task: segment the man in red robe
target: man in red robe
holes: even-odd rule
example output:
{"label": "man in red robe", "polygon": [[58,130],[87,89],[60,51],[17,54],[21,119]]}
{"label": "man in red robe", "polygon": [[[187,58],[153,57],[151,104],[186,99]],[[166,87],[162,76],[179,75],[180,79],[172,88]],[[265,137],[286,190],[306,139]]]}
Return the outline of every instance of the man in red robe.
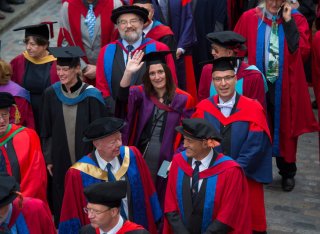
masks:
{"label": "man in red robe", "polygon": [[[121,0],[95,0],[97,1],[89,0],[68,0],[63,2],[60,12],[60,29],[57,42],[59,46],[79,46],[84,51],[86,55],[82,57],[81,64],[81,70],[83,71],[84,81],[95,85],[96,71],[96,63],[100,49],[105,45],[111,42],[114,34],[115,27],[110,18],[112,10],[123,5],[122,4]],[[95,20],[91,21],[90,20],[91,13],[94,19]],[[92,36],[90,33],[91,26],[93,27]]]}
{"label": "man in red robe", "polygon": [[90,220],[91,224],[87,225],[82,228],[80,232],[81,234],[110,233],[120,234],[125,233],[139,234],[143,234],[150,233],[141,226],[130,221],[126,220],[122,217],[120,213],[121,207],[121,203],[122,199],[126,197],[127,191],[127,185],[126,181],[116,181],[107,183],[103,182],[99,183],[88,186],[84,191],[85,196],[88,201],[88,203],[84,209],[85,212]]}
{"label": "man in red robe", "polygon": [[[238,93],[247,97],[258,100],[264,108],[265,106],[266,108],[265,95],[267,87],[265,87],[266,83],[263,75],[256,66],[252,65],[250,66],[243,61],[239,60],[237,62],[237,68],[236,72],[238,81],[237,79],[236,89]],[[219,32],[215,32],[207,34],[207,38],[211,43],[211,53],[215,60],[216,59],[222,57],[228,57],[237,56],[239,51],[242,50],[242,51],[246,49],[244,45],[246,39],[240,35],[234,32],[230,31],[223,31]],[[217,94],[213,84],[212,77],[212,69],[213,65],[211,63],[204,66],[201,74],[198,93],[198,97],[199,101],[200,101],[209,97]]]}
{"label": "man in red robe", "polygon": [[203,100],[197,106],[193,117],[199,118],[203,118],[209,121],[216,130],[222,135],[223,139],[220,146],[216,150],[230,156],[243,168],[248,180],[251,209],[252,226],[252,230],[258,232],[265,232],[267,228],[265,210],[263,185],[272,182],[272,147],[270,134],[265,113],[261,105],[258,101],[250,99],[238,94],[235,89],[237,81],[235,70],[236,64],[232,57],[223,57],[213,61],[213,72],[212,74],[214,86],[218,94]]}
{"label": "man in red robe", "polygon": [[0,173],[0,232],[5,234],[10,233],[18,233],[41,234],[46,233],[51,234],[55,234],[56,230],[52,221],[51,215],[47,205],[42,201],[38,199],[34,198],[26,197],[22,197],[19,184],[16,181],[14,177],[10,176],[5,173]]}
{"label": "man in red robe", "polygon": [[184,146],[186,150],[174,156],[170,167],[165,204],[165,216],[164,233],[236,233],[247,234],[251,233],[251,226],[249,202],[248,185],[243,171],[239,165],[229,157],[219,153],[213,148],[220,144],[221,138],[217,131],[213,128],[209,122],[203,119],[196,118],[182,120],[182,126],[176,127],[177,131],[184,135]]}
{"label": "man in red robe", "polygon": [[[114,24],[116,24],[120,35],[120,39],[105,46],[100,51],[97,63],[96,87],[101,91],[106,100],[106,104],[114,110],[115,116],[124,118],[125,116],[121,107],[116,107],[116,102],[118,95],[120,84],[128,59],[129,53],[133,54],[138,50],[143,50],[145,54],[156,51],[170,50],[167,45],[148,38],[144,38],[142,35],[143,26],[148,19],[148,11],[142,7],[134,6],[122,6],[112,11],[111,19]],[[136,73],[134,79],[132,79],[131,85],[141,84],[143,75],[146,69],[145,64]],[[175,66],[173,58],[171,54],[166,55],[166,61],[173,75],[175,83],[177,83]]]}
{"label": "man in red robe", "polygon": [[246,43],[248,50],[248,63],[256,65],[265,76],[268,84],[267,103],[269,122],[273,140],[273,154],[276,158],[279,173],[282,177],[282,189],[285,191],[292,191],[295,185],[294,177],[297,171],[296,162],[296,154],[298,138],[302,134],[318,130],[318,125],[313,114],[305,76],[303,64],[308,58],[310,53],[309,34],[309,27],[305,17],[292,7],[290,3],[286,1],[270,1],[265,0],[262,5],[245,12],[239,20],[235,28],[235,32],[239,33],[247,39]]}
{"label": "man in red robe", "polygon": [[4,171],[13,176],[21,184],[21,192],[24,196],[37,198],[46,203],[47,201],[46,197],[47,179],[46,168],[43,155],[41,149],[40,141],[38,136],[34,130],[21,126],[13,124],[9,124],[9,109],[14,103],[13,95],[1,91],[0,96],[0,172]]}
{"label": "man in red robe", "polygon": [[142,226],[152,233],[157,233],[156,223],[161,219],[162,213],[155,188],[146,164],[141,154],[137,148],[132,146],[122,146],[121,134],[120,131],[124,126],[124,121],[120,119],[111,117],[105,117],[94,121],[88,126],[84,132],[84,141],[92,141],[96,149],[90,154],[82,158],[69,169],[66,175],[65,184],[65,190],[62,207],[59,229],[59,234],[77,233],[82,226],[90,223],[88,217],[82,209],[87,205],[87,201],[83,193],[84,189],[90,185],[101,182],[108,183],[113,181],[126,180],[128,185],[127,196],[122,200],[121,209],[121,216]]}

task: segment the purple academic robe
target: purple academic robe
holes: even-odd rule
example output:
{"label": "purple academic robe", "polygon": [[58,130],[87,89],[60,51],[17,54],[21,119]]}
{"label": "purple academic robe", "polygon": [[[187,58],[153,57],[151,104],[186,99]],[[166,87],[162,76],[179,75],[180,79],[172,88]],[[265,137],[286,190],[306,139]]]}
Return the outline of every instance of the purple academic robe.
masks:
{"label": "purple academic robe", "polygon": [[[180,125],[183,118],[188,118],[192,115],[194,106],[195,105],[193,97],[189,94],[177,88],[170,106],[173,111],[168,111],[163,127],[165,128],[163,132],[161,148],[160,149],[160,154],[158,164],[158,170],[164,160],[171,161],[173,155],[176,149],[179,147],[182,136],[175,131],[175,127]],[[143,85],[138,86],[131,86],[128,101],[128,107],[127,124],[124,131],[123,140],[125,145],[129,144],[132,145],[137,146],[138,144],[144,129],[152,118],[155,105],[150,98],[146,96]],[[156,187],[160,201],[162,204],[165,193],[165,181],[158,176],[156,183]]]}

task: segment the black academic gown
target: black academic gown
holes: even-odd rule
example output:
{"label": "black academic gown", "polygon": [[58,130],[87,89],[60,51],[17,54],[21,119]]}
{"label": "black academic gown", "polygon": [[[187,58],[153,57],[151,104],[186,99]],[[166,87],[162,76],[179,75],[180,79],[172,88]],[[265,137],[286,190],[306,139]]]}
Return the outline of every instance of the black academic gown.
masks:
{"label": "black academic gown", "polygon": [[[68,148],[67,133],[66,135],[65,125],[66,125],[63,113],[63,107],[62,103],[58,98],[52,86],[47,88],[43,97],[43,111],[41,123],[41,134],[42,146],[47,164],[53,164],[53,175],[52,179],[51,194],[48,194],[49,198],[51,196],[53,203],[52,205],[55,218],[56,226],[59,219],[64,191],[64,178],[67,171],[72,164]],[[77,115],[75,127],[75,158],[77,162],[82,157],[92,151],[93,147],[91,142],[86,143],[82,141],[84,129],[94,120],[106,115],[107,111],[105,105],[95,98],[93,97],[88,97],[77,104]],[[83,86],[80,94],[85,91],[85,86]]]}

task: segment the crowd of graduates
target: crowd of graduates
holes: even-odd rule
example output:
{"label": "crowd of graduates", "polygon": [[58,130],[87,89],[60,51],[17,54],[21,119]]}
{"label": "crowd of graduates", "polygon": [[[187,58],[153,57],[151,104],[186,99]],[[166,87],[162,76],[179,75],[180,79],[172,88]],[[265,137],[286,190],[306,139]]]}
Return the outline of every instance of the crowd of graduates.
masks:
{"label": "crowd of graduates", "polygon": [[0,233],[128,233],[267,233],[267,224],[264,200],[264,184],[272,183],[272,157],[274,157],[281,177],[283,191],[290,192],[295,186],[297,142],[300,135],[320,130],[319,125],[313,113],[308,86],[313,86],[316,99],[313,103],[320,103],[320,33],[312,30],[319,25],[316,19],[317,1],[273,0],[252,1],[240,0],[210,1],[190,0],[63,0],[61,4],[57,45],[49,46],[56,22],[40,22],[14,29],[24,30],[26,50],[8,62],[0,60]]}

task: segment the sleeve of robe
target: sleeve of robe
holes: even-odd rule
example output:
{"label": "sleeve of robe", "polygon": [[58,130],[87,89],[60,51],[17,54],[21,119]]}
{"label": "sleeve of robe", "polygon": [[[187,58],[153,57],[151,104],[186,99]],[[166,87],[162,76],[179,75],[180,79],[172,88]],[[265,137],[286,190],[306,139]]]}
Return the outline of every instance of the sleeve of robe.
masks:
{"label": "sleeve of robe", "polygon": [[198,92],[198,100],[199,102],[204,99],[208,98],[210,95],[210,89],[212,77],[212,65],[208,64],[204,66],[203,67],[200,78]]}
{"label": "sleeve of robe", "polygon": [[81,226],[85,225],[90,223],[88,217],[84,212],[82,208],[86,206],[87,202],[84,195],[83,190],[83,185],[81,177],[81,172],[77,170],[70,168],[67,173],[65,177],[65,191],[63,199],[59,228],[59,233],[61,234],[76,233],[80,230]]}
{"label": "sleeve of robe", "polygon": [[21,183],[20,185],[22,194],[28,197],[32,197],[40,199],[46,203],[47,199],[46,200],[47,178],[46,167],[43,155],[41,149],[39,137],[35,131],[31,129],[26,128],[16,135],[13,139],[13,145],[18,157],[21,175]]}

